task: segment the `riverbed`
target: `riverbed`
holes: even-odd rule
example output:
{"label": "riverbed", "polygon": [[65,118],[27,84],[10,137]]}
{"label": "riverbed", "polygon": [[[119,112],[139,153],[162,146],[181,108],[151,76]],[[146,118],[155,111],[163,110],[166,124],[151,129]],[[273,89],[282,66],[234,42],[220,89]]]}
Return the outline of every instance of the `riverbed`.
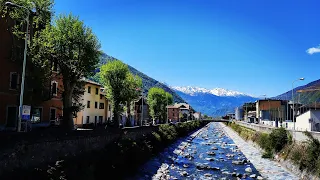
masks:
{"label": "riverbed", "polygon": [[239,179],[237,178],[246,179],[262,179],[260,174],[253,165],[240,150],[234,142],[225,132],[223,128],[217,123],[210,123],[205,127],[195,132],[189,136],[178,140],[167,148],[161,153],[140,167],[136,175],[135,175],[128,180],[139,179],[143,180],[152,179]]}

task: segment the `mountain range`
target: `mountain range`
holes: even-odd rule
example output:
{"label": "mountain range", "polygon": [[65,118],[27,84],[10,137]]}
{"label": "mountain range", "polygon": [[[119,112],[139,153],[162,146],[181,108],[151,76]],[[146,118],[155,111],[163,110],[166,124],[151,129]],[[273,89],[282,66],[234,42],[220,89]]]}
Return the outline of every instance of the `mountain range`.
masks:
{"label": "mountain range", "polygon": [[[311,104],[315,102],[319,102],[320,100],[320,79],[319,79],[302,86],[299,86],[293,89],[294,97],[295,101],[298,101],[304,104]],[[291,100],[292,98],[292,90],[288,91],[273,98],[276,98],[274,99]],[[303,91],[304,92],[299,92],[299,91]]]}
{"label": "mountain range", "polygon": [[[253,102],[259,99],[251,95],[236,91],[220,88],[209,89],[198,87],[194,87],[188,86],[184,87],[174,86],[170,86],[163,82],[160,82],[152,78],[141,72],[129,65],[128,65],[130,72],[142,78],[144,94],[147,95],[148,90],[152,87],[158,87],[162,88],[167,92],[173,95],[174,101],[178,103],[185,102],[189,103],[195,110],[207,115],[215,117],[225,115],[226,113],[233,112],[235,108],[242,105],[246,102]],[[302,103],[309,104],[320,101],[320,79],[302,86],[300,86],[294,89],[295,100],[298,101],[298,100]],[[100,67],[110,61],[117,59],[106,54],[102,54],[100,61],[96,70],[96,74],[89,79],[91,79],[97,82],[101,82],[99,78]],[[275,99],[291,100],[292,94],[291,90],[272,98]],[[299,91],[304,90],[308,89],[310,91],[298,92]]]}
{"label": "mountain range", "polygon": [[[158,81],[152,78],[141,72],[129,65],[128,66],[128,67],[131,73],[135,75],[138,75],[141,79],[142,77],[143,89],[144,94],[146,97],[148,90],[152,87],[159,87],[163,89],[167,92],[173,95],[174,102],[180,103],[185,102],[175,91],[170,88],[165,84]],[[92,77],[90,79],[96,82],[101,83],[99,75],[100,69],[101,66],[105,64],[109,61],[117,60],[117,59],[113,57],[106,54],[102,54],[100,58],[100,61],[95,71],[97,73]]]}
{"label": "mountain range", "polygon": [[195,109],[207,115],[215,117],[224,115],[231,112],[234,113],[236,107],[243,105],[246,102],[255,102],[258,98],[253,97],[244,93],[239,92],[225,89],[221,88],[215,88],[210,90],[205,88],[197,87],[185,86],[187,87],[180,87],[174,86],[170,88],[175,90],[177,94],[183,98],[187,102]]}

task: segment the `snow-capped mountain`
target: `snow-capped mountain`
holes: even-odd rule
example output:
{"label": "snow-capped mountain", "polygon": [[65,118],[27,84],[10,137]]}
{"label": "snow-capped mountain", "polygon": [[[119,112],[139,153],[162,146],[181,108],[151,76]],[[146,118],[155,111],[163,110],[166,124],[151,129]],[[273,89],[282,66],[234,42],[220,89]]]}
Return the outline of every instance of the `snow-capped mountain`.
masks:
{"label": "snow-capped mountain", "polygon": [[234,112],[235,108],[241,105],[246,102],[253,102],[258,99],[244,93],[239,92],[225,89],[221,88],[215,88],[210,90],[205,88],[187,86],[185,87],[179,87],[175,86],[170,88],[172,89],[181,97],[187,102],[196,110],[208,115],[213,116],[221,116],[227,114],[225,113]]}
{"label": "snow-capped mountain", "polygon": [[173,86],[171,88],[177,91],[178,91],[191,95],[195,95],[197,93],[207,93],[212,94],[218,96],[250,96],[243,93],[236,91],[234,91],[222,88],[215,88],[210,90],[205,88],[198,87],[184,86],[186,87]]}

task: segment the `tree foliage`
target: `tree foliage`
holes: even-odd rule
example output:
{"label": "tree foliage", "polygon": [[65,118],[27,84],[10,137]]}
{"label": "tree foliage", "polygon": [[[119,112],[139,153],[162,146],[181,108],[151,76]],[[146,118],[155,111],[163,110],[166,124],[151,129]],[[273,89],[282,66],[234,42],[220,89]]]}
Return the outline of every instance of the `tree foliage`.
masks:
{"label": "tree foliage", "polygon": [[149,107],[150,114],[154,119],[157,118],[159,118],[163,123],[166,119],[167,107],[167,103],[168,105],[173,103],[173,99],[172,95],[166,92],[162,89],[157,87],[152,87],[154,88],[150,88],[148,94],[147,99]]}
{"label": "tree foliage", "polygon": [[122,105],[127,104],[128,108],[126,109],[130,109],[130,102],[138,97],[139,93],[138,89],[142,87],[142,81],[140,77],[132,75],[129,70],[127,65],[119,60],[115,60],[107,63],[101,67],[100,75],[100,79],[105,87],[107,94],[107,98],[111,100],[113,105],[114,120],[116,125],[120,124],[119,123],[119,117],[120,113],[124,110]]}
{"label": "tree foliage", "polygon": [[92,75],[101,55],[100,48],[100,44],[97,38],[89,27],[85,26],[83,22],[78,19],[80,18],[70,15],[60,15],[54,22],[52,26],[47,26],[44,30],[39,33],[39,37],[35,39],[31,47],[31,51],[33,55],[33,61],[42,65],[42,67],[51,67],[51,63],[55,63],[58,67],[59,71],[58,76],[61,74],[63,82],[62,94],[63,102],[63,108],[64,114],[63,119],[67,128],[73,128],[73,118],[72,113],[75,108],[72,105],[73,95],[77,86],[82,78]]}

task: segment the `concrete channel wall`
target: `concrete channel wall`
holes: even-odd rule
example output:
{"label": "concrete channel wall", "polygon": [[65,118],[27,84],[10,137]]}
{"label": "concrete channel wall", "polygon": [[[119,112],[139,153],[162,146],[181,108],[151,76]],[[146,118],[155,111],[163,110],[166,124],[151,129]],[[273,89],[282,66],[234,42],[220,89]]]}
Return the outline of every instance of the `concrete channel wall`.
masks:
{"label": "concrete channel wall", "polygon": [[[238,124],[255,130],[261,132],[267,133],[271,133],[273,129],[277,128],[275,127],[274,127],[258,124],[250,123],[239,121],[233,121]],[[309,139],[304,133],[304,131],[300,131],[288,130],[292,135],[295,140],[300,142],[305,141]],[[310,132],[310,133],[312,136],[320,141],[320,132]]]}

